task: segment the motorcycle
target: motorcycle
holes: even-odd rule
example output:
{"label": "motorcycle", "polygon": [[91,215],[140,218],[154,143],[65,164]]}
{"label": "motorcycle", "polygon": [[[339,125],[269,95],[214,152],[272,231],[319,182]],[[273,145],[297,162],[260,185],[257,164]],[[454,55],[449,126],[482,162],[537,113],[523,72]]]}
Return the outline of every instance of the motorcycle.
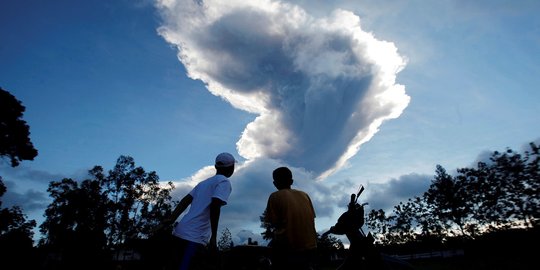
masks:
{"label": "motorcycle", "polygon": [[352,194],[346,211],[338,219],[336,224],[323,234],[323,238],[330,234],[341,235],[345,235],[350,243],[348,255],[343,262],[336,270],[363,269],[405,270],[415,270],[412,265],[405,261],[380,252],[378,250],[374,243],[374,238],[371,233],[365,234],[361,227],[364,225],[364,207],[368,203],[359,204],[358,199],[364,190],[364,186],[360,186],[359,190],[356,194]]}

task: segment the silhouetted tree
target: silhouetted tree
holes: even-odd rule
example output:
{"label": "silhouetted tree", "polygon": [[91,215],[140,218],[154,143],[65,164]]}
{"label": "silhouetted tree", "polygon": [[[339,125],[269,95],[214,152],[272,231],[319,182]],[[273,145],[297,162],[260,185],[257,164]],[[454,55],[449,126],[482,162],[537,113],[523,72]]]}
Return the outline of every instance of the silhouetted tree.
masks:
{"label": "silhouetted tree", "polygon": [[525,169],[525,187],[523,192],[524,210],[524,216],[526,223],[529,227],[535,227],[539,225],[540,219],[540,151],[540,147],[533,143],[529,143],[530,151],[525,151],[524,157]]}
{"label": "silhouetted tree", "polygon": [[[33,233],[32,229],[36,226],[35,220],[27,220],[27,216],[23,214],[21,207],[16,206],[9,208],[0,208],[0,246],[5,247],[10,247],[3,240],[9,239],[13,239],[13,235],[17,235],[19,240],[21,240],[21,243],[30,243],[30,248],[32,245],[32,239]],[[0,175],[0,198],[4,195],[7,189],[6,188],[2,181],[2,177]],[[2,202],[0,199],[0,207],[2,206]]]}
{"label": "silhouetted tree", "polygon": [[[110,244],[120,244],[124,242],[129,238],[147,238],[151,232],[165,217],[169,216],[172,211],[172,206],[170,192],[174,187],[170,181],[165,188],[159,185],[159,178],[155,172],[147,172],[141,167],[136,167],[133,158],[126,156],[120,156],[117,161],[116,166],[108,172],[108,176],[103,178],[104,190],[111,201],[111,204],[108,219],[110,225],[108,239]],[[96,176],[97,179],[103,176],[101,170]],[[97,172],[100,168],[95,168]]]}
{"label": "silhouetted tree", "polygon": [[219,250],[224,251],[230,250],[234,245],[233,241],[232,240],[232,236],[228,228],[225,228],[222,232],[222,234],[218,242],[218,246]]}
{"label": "silhouetted tree", "polygon": [[79,210],[74,207],[75,203],[74,202],[78,188],[78,183],[71,179],[65,178],[58,182],[51,182],[47,190],[53,200],[49,205],[45,211],[45,221],[40,226],[40,231],[43,235],[42,244],[46,244],[59,247],[68,246],[72,240],[73,232],[77,226],[76,213]]}
{"label": "silhouetted tree", "polygon": [[131,157],[121,156],[117,161],[115,168],[105,175],[101,166],[96,166],[89,171],[90,178],[79,183],[71,179],[64,179],[58,182],[50,182],[48,190],[53,201],[48,207],[45,212],[46,219],[39,228],[44,237],[40,243],[55,247],[75,247],[99,251],[121,245],[131,238],[148,238],[151,232],[165,217],[170,215],[174,205],[171,201],[170,191],[174,188],[170,182],[165,186],[160,186],[158,177],[155,172],[146,173],[142,167],[136,167]]}
{"label": "silhouetted tree", "polygon": [[401,202],[396,206],[394,208],[392,216],[389,219],[393,221],[391,225],[388,230],[389,235],[392,236],[393,243],[405,243],[410,241],[414,239],[414,235],[415,233],[413,229],[413,222],[415,218],[414,207],[411,201],[405,203]]}
{"label": "silhouetted tree", "polygon": [[337,259],[344,256],[343,252],[344,252],[345,248],[341,240],[331,235],[327,235],[323,236],[317,233],[317,249],[318,263],[322,265],[330,263],[333,259]]}
{"label": "silhouetted tree", "polygon": [[453,234],[452,226],[457,225],[462,235],[467,235],[464,228],[466,216],[469,214],[469,210],[467,202],[468,198],[468,192],[462,184],[464,182],[457,181],[450,175],[446,171],[442,166],[437,165],[435,178],[434,178],[430,187],[425,194],[428,203],[433,205],[432,212],[440,221],[443,228],[447,230],[446,234]]}
{"label": "silhouetted tree", "polygon": [[20,101],[4,89],[0,88],[0,157],[5,157],[9,158],[12,167],[17,167],[22,160],[32,160],[37,156],[38,152],[34,147],[30,139],[30,134],[29,127],[26,122],[22,118],[25,108]]}
{"label": "silhouetted tree", "polygon": [[317,248],[323,250],[335,250],[333,251],[339,250],[343,250],[344,246],[340,239],[328,234],[329,235],[321,236],[321,235],[317,233]]}
{"label": "silhouetted tree", "polygon": [[493,168],[485,163],[479,162],[476,168],[461,168],[457,170],[458,174],[455,178],[458,178],[467,185],[467,189],[469,193],[468,198],[469,207],[471,208],[471,220],[469,226],[469,230],[473,236],[477,234],[478,229],[500,219],[500,214],[494,207],[498,202],[498,198],[500,197],[494,176]]}
{"label": "silhouetted tree", "polygon": [[105,234],[107,226],[105,215],[108,203],[107,197],[102,193],[98,182],[90,180],[85,180],[79,183],[71,179],[66,178],[58,182],[51,182],[47,191],[54,200],[47,208],[45,212],[46,219],[40,226],[40,230],[44,236],[40,244],[45,245],[56,250],[62,251],[63,261],[65,267],[70,268],[78,268],[84,266],[89,268],[94,267],[98,267],[103,258],[106,246],[106,239]]}
{"label": "silhouetted tree", "polygon": [[[29,136],[29,127],[22,118],[25,108],[20,101],[8,92],[0,87],[0,158],[9,158],[11,167],[16,167],[24,160],[33,160],[37,154],[37,150],[34,148]],[[10,209],[1,208],[2,202],[0,199],[0,237],[12,231],[20,235],[21,233],[25,234],[27,238],[32,239],[33,234],[32,229],[36,225],[34,220],[27,221],[26,216],[22,213],[22,209],[16,206]],[[2,177],[0,175],[0,198],[4,195],[7,189],[3,183]]]}
{"label": "silhouetted tree", "polygon": [[[393,213],[388,216],[382,210],[371,210],[366,220],[366,224],[379,243],[388,244],[404,243],[413,240],[429,239],[432,243],[454,236],[464,236],[474,238],[484,233],[522,227],[535,228],[540,220],[540,149],[535,143],[529,143],[530,149],[521,154],[509,149],[502,153],[495,150],[488,162],[479,162],[475,168],[459,168],[455,176],[449,175],[442,166],[437,165],[435,176],[429,189],[420,197],[416,197],[395,207]],[[457,228],[460,234],[455,234]]]}
{"label": "silhouetted tree", "polygon": [[[0,87],[0,159],[8,158],[11,167],[16,167],[24,160],[32,160],[36,157],[38,152],[34,147],[30,139],[29,127],[22,118],[25,108],[20,101],[8,92]],[[27,217],[19,206],[14,206],[10,208],[2,208],[2,198],[7,190],[0,175],[0,261],[5,265],[12,265],[16,262],[21,268],[29,267],[32,260],[31,254],[33,247],[33,229],[36,225],[35,220],[27,220]]]}
{"label": "silhouetted tree", "polygon": [[389,221],[384,210],[382,209],[376,210],[372,209],[368,214],[365,220],[365,224],[370,232],[371,232],[375,239],[376,243],[384,244],[388,244],[387,235],[389,225]]}
{"label": "silhouetted tree", "polygon": [[503,153],[495,151],[490,158],[490,162],[479,162],[476,168],[463,168],[458,170],[458,177],[464,179],[470,191],[469,197],[474,213],[474,217],[479,227],[488,227],[492,230],[501,230],[512,227],[525,225],[532,228],[538,223],[540,202],[539,195],[539,160],[538,148],[534,143],[530,143],[530,150],[520,154],[510,149]]}
{"label": "silhouetted tree", "polygon": [[[500,210],[504,219],[508,221],[509,228],[517,221],[523,221],[527,223],[534,219],[534,215],[538,216],[538,154],[536,154],[536,159],[530,160],[530,152],[527,152],[524,156],[509,149],[504,153],[495,152],[491,158],[495,166],[501,195],[499,199],[499,206],[504,208]],[[532,151],[538,153],[537,147],[533,144],[531,144]]]}
{"label": "silhouetted tree", "polygon": [[[5,265],[16,266],[22,269],[28,269],[33,268],[35,259],[33,256],[33,233],[32,229],[36,226],[35,220],[27,220],[27,216],[23,214],[21,207],[16,206],[9,208],[0,208],[0,260],[4,266]],[[6,190],[0,178],[0,198]]]}
{"label": "silhouetted tree", "polygon": [[273,228],[271,224],[267,222],[266,221],[266,208],[260,217],[259,217],[261,224],[261,228],[265,229],[264,230],[261,234],[264,240],[271,241],[273,238]]}
{"label": "silhouetted tree", "polygon": [[415,223],[419,230],[420,235],[417,236],[417,238],[426,238],[433,239],[435,238],[442,239],[444,235],[444,228],[439,222],[436,216],[433,215],[433,205],[428,204],[425,195],[421,197],[416,197],[412,200],[412,204],[415,217]]}

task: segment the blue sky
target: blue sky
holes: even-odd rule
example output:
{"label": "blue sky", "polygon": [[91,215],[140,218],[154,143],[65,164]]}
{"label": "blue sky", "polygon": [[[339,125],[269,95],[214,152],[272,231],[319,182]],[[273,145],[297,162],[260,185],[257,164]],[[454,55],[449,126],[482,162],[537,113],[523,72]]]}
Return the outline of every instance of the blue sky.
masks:
{"label": "blue sky", "polygon": [[21,205],[30,218],[41,222],[44,209],[48,203],[47,184],[68,177],[84,180],[86,171],[97,164],[111,170],[120,155],[129,155],[147,171],[156,171],[162,181],[175,181],[175,199],[180,199],[192,185],[212,173],[212,161],[219,152],[228,151],[240,160],[237,171],[232,177],[233,191],[228,206],[223,209],[220,227],[230,229],[237,243],[260,236],[259,217],[273,188],[271,181],[271,170],[284,165],[293,169],[295,187],[307,191],[315,203],[318,232],[328,229],[344,209],[348,196],[362,184],[366,186],[365,198],[371,208],[391,210],[392,206],[426,190],[438,163],[452,173],[457,168],[470,166],[490,152],[508,147],[520,151],[527,143],[540,140],[539,114],[540,86],[540,1],[412,1],[174,1],[8,1],[0,2],[0,86],[15,95],[26,107],[24,118],[31,127],[31,138],[39,153],[34,161],[26,161],[14,169],[1,162],[0,171],[9,191],[3,198],[4,206]]}

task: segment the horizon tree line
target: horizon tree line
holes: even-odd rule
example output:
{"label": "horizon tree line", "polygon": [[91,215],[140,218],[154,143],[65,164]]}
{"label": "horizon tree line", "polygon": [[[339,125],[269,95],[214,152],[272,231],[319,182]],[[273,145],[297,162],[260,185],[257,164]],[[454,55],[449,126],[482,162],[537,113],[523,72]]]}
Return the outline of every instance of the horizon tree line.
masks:
{"label": "horizon tree line", "polygon": [[[442,241],[450,237],[474,238],[483,233],[514,228],[530,228],[538,226],[540,201],[540,163],[539,146],[530,142],[530,149],[522,153],[509,149],[503,152],[494,151],[488,162],[479,162],[475,168],[459,168],[456,175],[449,175],[441,165],[437,165],[431,185],[423,195],[398,204],[389,215],[381,209],[369,211],[366,218],[366,224],[379,243],[385,245],[398,244],[425,239],[438,239]],[[89,172],[89,178],[82,181],[68,178],[50,182],[47,192],[52,199],[44,214],[46,220],[38,227],[43,236],[39,241],[38,246],[74,251],[82,249],[103,252],[127,245],[134,239],[144,239],[152,236],[152,231],[174,208],[177,202],[172,200],[170,195],[175,186],[171,182],[161,185],[156,171],[147,172],[141,167],[137,167],[132,157],[121,155],[114,168],[106,172],[101,166],[94,166]],[[0,88],[0,158],[9,160],[12,167],[17,167],[24,160],[33,160],[38,153],[31,143],[29,127],[22,118],[25,108],[12,94]],[[15,206],[11,208],[0,208],[0,242],[9,243],[22,239],[33,244],[33,230],[37,225],[34,220],[29,220],[20,207]],[[0,175],[0,199],[7,190]],[[344,245],[332,238],[328,245],[338,248]],[[229,246],[230,235],[225,235],[223,248]],[[262,234],[264,238],[271,236],[266,229]]]}
{"label": "horizon tree line", "polygon": [[456,175],[451,175],[440,165],[436,165],[436,170],[429,189],[420,196],[412,198],[395,206],[391,214],[386,214],[382,209],[370,211],[367,216],[366,223],[368,227],[375,236],[378,242],[383,245],[398,244],[430,238],[444,241],[451,237],[460,237],[472,239],[483,234],[516,228],[530,229],[538,226],[540,219],[540,147],[531,141],[529,149],[521,153],[515,151],[509,148],[504,152],[494,151],[487,162],[478,162],[476,167],[470,168],[458,168]]}

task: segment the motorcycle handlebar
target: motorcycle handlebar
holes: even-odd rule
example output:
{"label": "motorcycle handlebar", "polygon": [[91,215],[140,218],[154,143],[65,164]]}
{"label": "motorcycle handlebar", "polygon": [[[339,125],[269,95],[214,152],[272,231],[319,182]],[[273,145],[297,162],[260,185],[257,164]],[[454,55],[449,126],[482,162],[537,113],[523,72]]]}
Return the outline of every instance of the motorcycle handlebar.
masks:
{"label": "motorcycle handlebar", "polygon": [[362,185],[361,184],[358,192],[356,196],[355,203],[357,202],[358,198],[364,190],[364,186]]}

